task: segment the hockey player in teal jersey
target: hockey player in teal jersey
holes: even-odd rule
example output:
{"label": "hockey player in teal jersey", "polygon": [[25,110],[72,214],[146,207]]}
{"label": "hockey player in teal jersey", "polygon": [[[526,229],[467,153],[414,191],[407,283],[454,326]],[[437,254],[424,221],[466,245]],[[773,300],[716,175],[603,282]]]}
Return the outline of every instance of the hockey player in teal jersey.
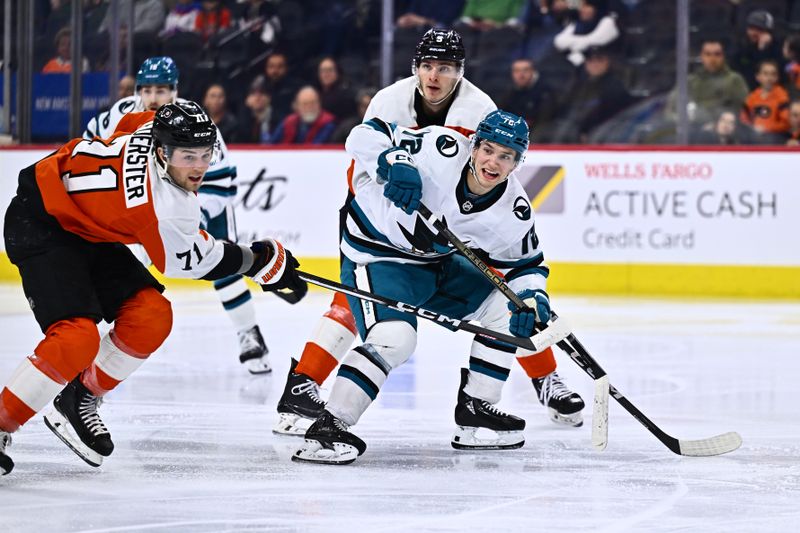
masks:
{"label": "hockey player in teal jersey", "polygon": [[[435,126],[414,130],[372,119],[354,128],[347,140],[346,149],[355,161],[354,182],[355,198],[349,205],[340,247],[344,256],[340,277],[345,284],[452,317],[479,321],[485,328],[522,337],[532,336],[535,323],[547,323],[550,316],[549,299],[545,289],[548,272],[535,230],[534,217],[527,195],[513,174],[528,149],[528,126],[519,116],[495,110],[482,119],[472,140],[451,129]],[[299,461],[347,464],[365,451],[365,443],[349,431],[378,394],[389,373],[409,358],[416,347],[416,316],[348,297],[363,344],[348,352],[340,367],[324,412],[305,433],[306,443],[292,458]],[[502,342],[476,335],[471,348],[469,369],[463,369],[455,414],[457,428],[451,444],[458,449],[508,449],[523,446],[525,421],[495,408],[514,358],[537,357]],[[446,226],[492,267],[503,274],[507,283],[528,304],[528,308],[511,310],[504,296],[471,264],[458,254],[416,210],[422,201]],[[482,428],[496,432],[492,439],[480,438],[475,433]],[[547,349],[541,355],[552,357]]]}

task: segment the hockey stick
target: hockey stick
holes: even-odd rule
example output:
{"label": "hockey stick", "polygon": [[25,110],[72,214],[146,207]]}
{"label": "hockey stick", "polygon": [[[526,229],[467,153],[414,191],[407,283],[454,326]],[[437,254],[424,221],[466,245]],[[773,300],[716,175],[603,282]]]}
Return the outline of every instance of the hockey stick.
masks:
{"label": "hockey stick", "polygon": [[549,327],[539,332],[531,338],[516,337],[487,329],[467,321],[452,318],[418,307],[362,290],[344,285],[335,281],[297,270],[300,279],[318,286],[353,296],[363,300],[382,305],[401,312],[413,314],[434,322],[450,330],[462,330],[517,346],[527,350],[540,351],[564,338],[569,334],[570,328],[565,319],[554,320]]}
{"label": "hockey stick", "polygon": [[[599,420],[593,420],[592,442],[597,449],[604,449],[607,442],[607,418],[608,408],[607,395],[609,394],[662,443],[674,453],[686,456],[710,456],[719,455],[736,450],[742,443],[741,436],[735,432],[729,432],[705,439],[691,440],[678,439],[669,435],[648,418],[608,381],[606,373],[572,333],[564,340],[555,343],[591,377],[595,380],[595,416],[600,416]],[[420,204],[418,212],[460,252],[474,265],[511,301],[520,308],[527,307],[524,303],[510,287],[505,283],[504,279],[487,265],[440,221],[424,204]],[[605,407],[601,404],[605,395]]]}

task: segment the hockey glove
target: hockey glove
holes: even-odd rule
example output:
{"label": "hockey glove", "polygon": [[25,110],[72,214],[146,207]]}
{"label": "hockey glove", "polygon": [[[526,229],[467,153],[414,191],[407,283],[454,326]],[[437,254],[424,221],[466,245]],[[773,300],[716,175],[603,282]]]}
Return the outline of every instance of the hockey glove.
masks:
{"label": "hockey glove", "polygon": [[549,297],[545,291],[538,289],[526,289],[516,294],[523,300],[527,307],[520,309],[512,302],[508,302],[508,308],[512,313],[509,325],[509,330],[512,335],[519,337],[529,337],[533,336],[535,323],[539,323],[546,324],[550,319],[550,308]]}
{"label": "hockey glove", "polygon": [[278,291],[291,294],[293,298],[284,298],[291,303],[295,303],[304,297],[308,290],[307,283],[300,278],[296,271],[300,264],[292,255],[290,251],[284,248],[279,242],[272,239],[264,239],[266,240],[253,242],[251,248],[255,255],[255,260],[253,265],[245,274],[253,279],[265,291]]}
{"label": "hockey glove", "polygon": [[384,196],[390,200],[393,204],[408,214],[412,214],[419,206],[422,195],[422,183],[420,175],[410,155],[404,149],[393,147],[381,153],[378,158],[378,183],[384,183]]}

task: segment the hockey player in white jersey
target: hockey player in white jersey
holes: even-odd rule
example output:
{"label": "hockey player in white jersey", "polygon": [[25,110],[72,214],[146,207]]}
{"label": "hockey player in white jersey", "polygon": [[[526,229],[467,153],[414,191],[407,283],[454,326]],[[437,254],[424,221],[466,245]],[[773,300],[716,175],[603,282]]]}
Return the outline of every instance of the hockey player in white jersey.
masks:
{"label": "hockey player in white jersey", "polygon": [[[118,100],[110,109],[90,120],[83,135],[87,139],[98,137],[105,139],[113,134],[118,123],[128,112],[149,110],[154,111],[167,102],[184,101],[177,96],[178,79],[179,75],[177,67],[170,57],[162,56],[149,58],[143,62],[136,76],[135,95]],[[250,292],[242,277],[238,276],[217,280],[213,284],[221,303],[237,333],[240,346],[240,360],[252,374],[262,374],[272,371],[267,358],[268,351],[259,327],[256,322],[256,313]],[[237,171],[228,158],[228,149],[218,130],[218,158],[209,170],[198,193],[201,205],[201,223],[203,228],[216,238],[236,242],[235,212],[232,203],[236,195],[235,177]],[[143,262],[150,261],[138,246],[132,249]]]}
{"label": "hockey player in white jersey", "polygon": [[[379,91],[372,100],[365,114],[365,119],[376,117],[386,122],[415,129],[433,125],[444,126],[470,136],[481,119],[496,108],[491,98],[464,77],[465,51],[460,35],[454,30],[430,29],[418,43],[412,63],[412,75]],[[345,296],[337,292],[329,309],[319,321],[298,362],[293,358],[283,395],[277,406],[280,419],[274,430],[278,433],[303,435],[305,429],[299,419],[315,419],[321,412],[324,405],[319,393],[319,387],[342,360],[355,339],[356,326]],[[551,420],[571,426],[581,426],[583,402],[579,395],[568,390],[555,371],[556,365],[552,350],[548,349],[546,353],[536,357],[520,358],[519,362],[531,379],[540,402],[547,407]],[[348,178],[353,178],[351,166]]]}
{"label": "hockey player in white jersey", "polygon": [[[528,128],[523,118],[501,111],[493,111],[479,124],[472,141],[450,129],[434,126],[412,131],[374,118],[353,129],[345,146],[356,162],[353,184],[355,196],[347,208],[347,218],[340,245],[344,257],[340,277],[345,284],[455,318],[479,321],[488,329],[521,337],[532,336],[535,323],[547,324],[550,317],[549,299],[545,289],[548,272],[535,230],[533,212],[523,187],[512,175],[528,149]],[[416,316],[348,297],[363,343],[349,352],[343,360],[324,411],[305,433],[305,445],[292,456],[294,460],[345,465],[363,453],[367,445],[349,431],[376,397],[391,370],[406,362],[416,347]],[[457,428],[451,444],[456,448],[507,449],[523,446],[525,421],[495,408],[515,357],[541,357],[497,340],[476,336],[470,351],[470,367],[463,369],[455,413]],[[421,201],[493,268],[498,270],[528,307],[519,310],[415,211]],[[481,427],[496,432],[495,438],[479,438],[476,433]]]}

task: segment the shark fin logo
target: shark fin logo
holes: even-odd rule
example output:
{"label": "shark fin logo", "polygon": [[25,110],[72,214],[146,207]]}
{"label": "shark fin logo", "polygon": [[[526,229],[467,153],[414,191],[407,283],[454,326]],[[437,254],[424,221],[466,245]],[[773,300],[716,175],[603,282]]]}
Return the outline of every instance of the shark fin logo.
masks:
{"label": "shark fin logo", "polygon": [[[448,240],[442,235],[437,232],[436,233],[427,226],[420,216],[416,216],[415,221],[413,234],[404,227],[398,223],[398,226],[406,239],[414,250],[427,253],[446,253],[450,251],[450,245]],[[446,220],[442,216],[442,223],[447,226]]]}
{"label": "shark fin logo", "polygon": [[513,212],[516,217],[521,220],[525,221],[530,220],[531,216],[531,206],[528,200],[524,196],[520,196],[515,199],[514,203]]}
{"label": "shark fin logo", "polygon": [[459,153],[459,147],[456,139],[449,135],[443,134],[436,139],[436,147],[439,153],[445,157],[453,157]]}

